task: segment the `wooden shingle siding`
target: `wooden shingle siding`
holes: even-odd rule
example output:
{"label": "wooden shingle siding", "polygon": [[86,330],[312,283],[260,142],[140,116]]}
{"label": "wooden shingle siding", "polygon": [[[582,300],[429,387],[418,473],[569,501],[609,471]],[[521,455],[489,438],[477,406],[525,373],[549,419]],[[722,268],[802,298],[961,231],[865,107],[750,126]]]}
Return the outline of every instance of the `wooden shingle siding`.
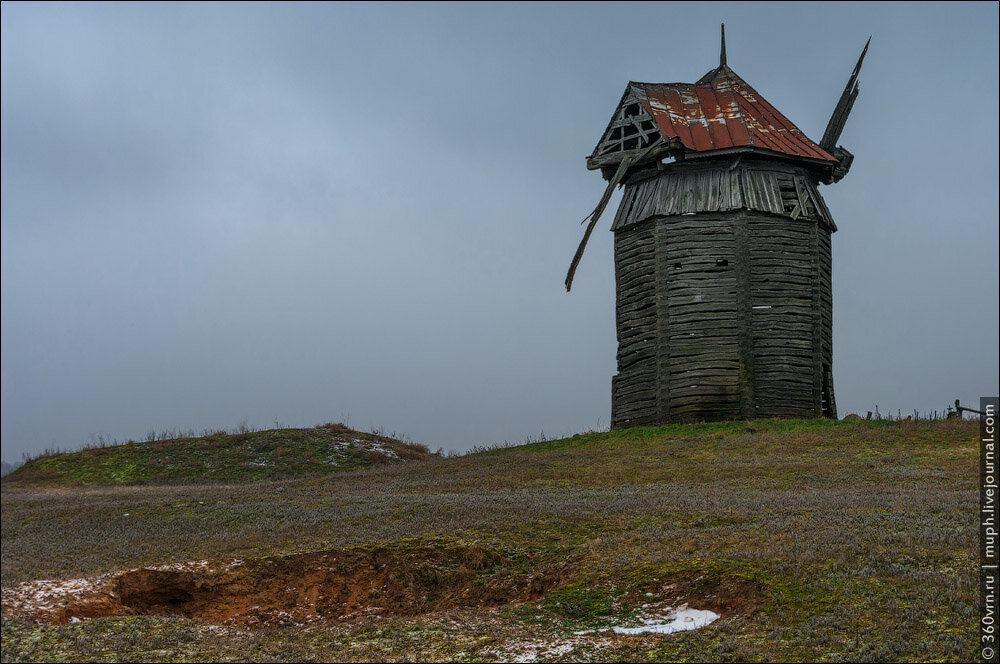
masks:
{"label": "wooden shingle siding", "polygon": [[715,169],[704,166],[666,169],[660,175],[628,183],[614,226],[617,294],[618,375],[613,378],[612,426],[616,428],[673,421],[718,420],[758,417],[813,417],[836,414],[832,383],[832,309],[830,239],[833,223],[812,179],[796,165],[715,164]]}
{"label": "wooden shingle siding", "polygon": [[611,230],[619,230],[626,225],[654,217],[706,212],[726,212],[744,209],[798,218],[817,220],[832,227],[833,221],[812,177],[804,169],[789,167],[782,171],[772,162],[741,160],[720,166],[717,162],[712,168],[702,164],[675,164],[665,168],[662,175],[651,177],[631,184],[627,187]]}

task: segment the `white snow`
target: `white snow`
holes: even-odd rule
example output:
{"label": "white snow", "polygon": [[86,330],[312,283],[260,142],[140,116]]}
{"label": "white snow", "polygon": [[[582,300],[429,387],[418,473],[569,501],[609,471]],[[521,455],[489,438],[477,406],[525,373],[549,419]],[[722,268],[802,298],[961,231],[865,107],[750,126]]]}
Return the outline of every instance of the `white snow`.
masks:
{"label": "white snow", "polygon": [[[675,632],[700,628],[709,625],[721,616],[710,610],[701,610],[689,608],[687,604],[683,604],[676,609],[666,606],[661,608],[661,615],[646,615],[641,618],[641,625],[633,627],[614,626],[606,629],[611,629],[614,633],[629,635],[647,633],[669,634]],[[575,636],[598,632],[604,630],[584,630],[574,632]],[[648,604],[642,608],[648,608]]]}
{"label": "white snow", "polygon": [[376,442],[371,442],[369,449],[372,451],[380,453],[390,458],[399,458],[398,454],[393,450],[384,446],[380,443]]}
{"label": "white snow", "polygon": [[560,659],[579,647],[602,648],[614,645],[614,637],[609,637],[609,632],[622,635],[631,635],[648,633],[665,634],[704,627],[720,618],[719,614],[706,610],[691,609],[685,603],[675,609],[661,604],[655,606],[647,604],[640,613],[641,625],[634,627],[625,627],[617,626],[601,629],[593,629],[574,632],[571,637],[548,640],[515,640],[485,653],[509,662],[536,662],[540,659]]}
{"label": "white snow", "polygon": [[186,561],[145,567],[141,569],[146,569],[158,571],[178,571],[199,572],[228,571],[243,565],[243,559],[233,559],[229,560],[217,560],[213,561],[207,560]]}
{"label": "white snow", "polygon": [[[355,438],[350,441],[334,441],[333,445],[339,453],[352,449],[359,449],[379,453],[389,458],[396,459],[400,458],[396,451],[376,441],[368,441],[359,438]],[[335,453],[326,459],[326,463],[336,465],[343,461],[343,457]]]}
{"label": "white snow", "polygon": [[488,654],[504,661],[520,663],[536,662],[541,658],[550,659],[563,657],[583,643],[578,638],[555,643],[543,640],[516,641],[505,645],[502,651],[498,650],[487,651]]}
{"label": "white snow", "polygon": [[649,618],[644,620],[642,625],[635,627],[613,627],[614,632],[620,634],[631,634],[650,633],[667,634],[679,631],[695,629],[706,626],[720,617],[718,613],[708,610],[689,609],[686,604],[682,606],[663,618]]}
{"label": "white snow", "polygon": [[[199,560],[136,568],[117,573],[104,574],[92,577],[61,580],[39,580],[28,582],[5,588],[0,593],[0,600],[5,611],[9,609],[20,612],[41,613],[57,612],[68,603],[115,596],[114,582],[123,572],[133,572],[143,569],[161,571],[216,572],[232,570],[245,564],[241,558],[217,561]],[[79,622],[79,617],[75,619],[69,622]]]}
{"label": "white snow", "polygon": [[43,612],[55,610],[69,600],[87,596],[92,597],[109,594],[111,574],[96,577],[61,580],[41,580],[23,583],[2,590],[2,602],[5,609],[9,608],[21,611]]}

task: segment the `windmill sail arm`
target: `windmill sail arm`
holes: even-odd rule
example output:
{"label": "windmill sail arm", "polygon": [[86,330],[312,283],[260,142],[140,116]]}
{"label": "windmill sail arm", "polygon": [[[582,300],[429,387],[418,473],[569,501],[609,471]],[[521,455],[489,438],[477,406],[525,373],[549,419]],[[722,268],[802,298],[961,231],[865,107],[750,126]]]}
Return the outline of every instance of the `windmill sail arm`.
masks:
{"label": "windmill sail arm", "polygon": [[614,175],[608,184],[603,195],[595,209],[583,219],[583,223],[590,220],[583,237],[575,253],[565,279],[564,284],[567,292],[570,291],[576,270],[582,257],[590,236],[596,224],[608,202],[614,190],[615,186],[619,184],[632,163],[632,156],[625,157],[619,165]]}
{"label": "windmill sail arm", "polygon": [[846,124],[849,115],[859,92],[858,77],[871,40],[870,36],[865,46],[829,121],[819,146],[829,152],[835,147]]}
{"label": "windmill sail arm", "polygon": [[854,86],[847,96],[842,98],[830,120],[820,143],[820,147],[829,152],[835,147],[846,124],[847,119],[850,113],[859,92],[859,87],[856,82]]}

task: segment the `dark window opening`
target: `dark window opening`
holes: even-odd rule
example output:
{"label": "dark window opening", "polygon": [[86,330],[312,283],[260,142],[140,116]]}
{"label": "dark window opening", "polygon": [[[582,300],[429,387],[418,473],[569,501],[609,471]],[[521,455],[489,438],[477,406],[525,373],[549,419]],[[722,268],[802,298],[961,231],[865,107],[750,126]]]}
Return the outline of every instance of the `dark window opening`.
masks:
{"label": "dark window opening", "polygon": [[722,258],[716,260],[716,266],[724,267],[722,266],[728,266],[729,263],[727,259]]}
{"label": "dark window opening", "polygon": [[794,181],[791,177],[778,177],[778,183],[784,212],[791,213],[799,206],[799,200]]}

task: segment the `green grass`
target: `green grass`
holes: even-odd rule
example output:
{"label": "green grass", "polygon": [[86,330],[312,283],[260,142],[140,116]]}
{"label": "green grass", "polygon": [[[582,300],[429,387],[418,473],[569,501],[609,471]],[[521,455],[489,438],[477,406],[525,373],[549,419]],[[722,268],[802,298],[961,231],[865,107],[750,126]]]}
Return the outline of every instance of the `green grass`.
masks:
{"label": "green grass", "polygon": [[401,459],[415,460],[433,458],[426,447],[374,434],[354,431],[342,425],[329,424],[309,429],[278,429],[238,433],[218,433],[201,437],[188,437],[92,448],[74,452],[47,455],[32,459],[2,479],[4,484],[11,483],[62,485],[119,485],[165,483],[221,483],[266,481],[352,470]]}
{"label": "green grass", "polygon": [[[543,572],[560,582],[535,598],[492,607],[463,606],[418,615],[393,615],[248,631],[174,617],[120,616],[58,626],[38,625],[5,613],[3,632],[3,660],[306,661],[505,660],[532,652],[541,659],[631,661],[971,661],[977,657],[977,424],[961,422],[771,421],[681,425],[587,434],[422,463],[378,465],[328,476],[230,485],[53,488],[3,481],[2,582],[4,589],[32,579],[78,577],[155,564],[202,559],[251,558],[341,548],[388,547],[410,568],[422,570],[412,582],[445,584],[471,578],[450,552],[492,552],[474,583],[490,584]],[[576,631],[630,623],[647,602],[717,607],[724,618],[708,628],[669,635],[573,635]]]}

